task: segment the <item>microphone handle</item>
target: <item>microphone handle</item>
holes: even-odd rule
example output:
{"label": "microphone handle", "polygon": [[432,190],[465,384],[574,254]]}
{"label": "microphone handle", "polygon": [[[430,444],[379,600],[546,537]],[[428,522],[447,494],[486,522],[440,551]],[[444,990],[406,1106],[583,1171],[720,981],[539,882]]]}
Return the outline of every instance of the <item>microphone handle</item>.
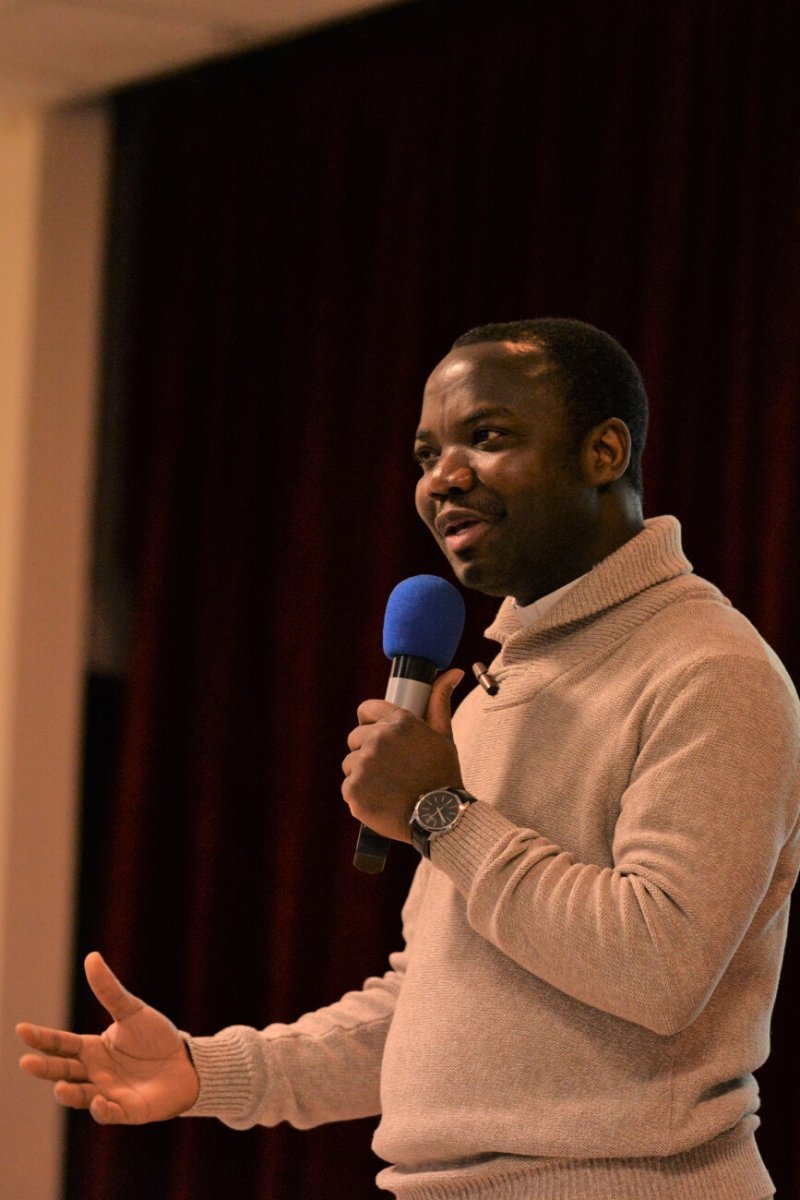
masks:
{"label": "microphone handle", "polygon": [[[408,655],[394,657],[385,699],[421,718],[425,715],[432,684],[437,672],[436,665],[428,660]],[[361,823],[353,864],[361,872],[371,874],[380,873],[384,868],[392,839],[381,836]]]}

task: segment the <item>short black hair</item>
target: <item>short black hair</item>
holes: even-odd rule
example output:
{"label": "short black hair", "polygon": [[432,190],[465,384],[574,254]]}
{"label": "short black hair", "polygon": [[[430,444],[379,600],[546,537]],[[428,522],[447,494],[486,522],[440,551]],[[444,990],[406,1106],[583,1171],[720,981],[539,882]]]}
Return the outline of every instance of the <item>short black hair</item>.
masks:
{"label": "short black hair", "polygon": [[648,419],[648,399],[639,370],[628,352],[608,333],[576,319],[558,318],[541,318],[483,325],[472,329],[455,339],[453,349],[484,342],[536,343],[542,346],[549,361],[557,367],[566,383],[565,398],[568,420],[575,451],[589,431],[609,417],[617,417],[625,422],[631,434],[631,458],[625,477],[641,498],[643,487],[641,460],[646,438]]}

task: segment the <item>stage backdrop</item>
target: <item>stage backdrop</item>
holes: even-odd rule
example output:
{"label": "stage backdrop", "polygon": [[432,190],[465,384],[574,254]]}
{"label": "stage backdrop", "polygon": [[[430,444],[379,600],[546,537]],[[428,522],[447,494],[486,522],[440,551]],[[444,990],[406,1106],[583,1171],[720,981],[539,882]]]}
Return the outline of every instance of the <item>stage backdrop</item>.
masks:
{"label": "stage backdrop", "polygon": [[[98,946],[129,985],[192,1032],[292,1018],[380,972],[399,935],[398,910],[414,864],[413,851],[395,848],[383,877],[365,878],[350,867],[356,830],[339,796],[340,764],[359,700],[383,693],[387,669],[378,644],[385,596],[403,576],[447,569],[414,515],[411,444],[424,378],[458,333],[479,322],[536,315],[576,315],[614,332],[639,360],[652,396],[652,428],[646,460],[646,514],[676,513],[696,569],[719,584],[768,637],[796,676],[800,672],[797,481],[800,441],[797,16],[795,0],[678,0],[661,6],[633,0],[521,0],[481,4],[424,1],[119,96],[116,103],[116,165],[109,248],[106,400],[125,441],[114,471],[123,513],[116,553],[129,575],[133,611],[126,680],[93,677],[88,692],[81,919],[77,955]],[[376,1196],[370,1121],[299,1134],[285,1128],[234,1133],[215,1121],[182,1121],[143,1130],[99,1129],[82,1114],[72,1119],[66,1195],[83,1200],[309,1200]],[[763,1072],[763,1150],[783,1196],[798,1195],[798,931],[795,927],[778,1004],[772,1060]],[[480,634],[492,606],[475,595],[460,664],[491,653]],[[102,1016],[76,979],[75,1022],[98,1029]]]}

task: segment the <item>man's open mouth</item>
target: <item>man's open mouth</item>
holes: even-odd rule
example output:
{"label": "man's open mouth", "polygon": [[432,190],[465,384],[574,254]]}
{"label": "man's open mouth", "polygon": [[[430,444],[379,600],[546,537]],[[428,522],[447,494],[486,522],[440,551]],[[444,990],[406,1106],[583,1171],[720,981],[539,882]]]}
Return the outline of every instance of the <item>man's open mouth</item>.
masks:
{"label": "man's open mouth", "polygon": [[456,552],[472,548],[481,537],[489,526],[489,522],[482,514],[472,510],[461,509],[443,512],[435,519],[435,528],[449,550]]}

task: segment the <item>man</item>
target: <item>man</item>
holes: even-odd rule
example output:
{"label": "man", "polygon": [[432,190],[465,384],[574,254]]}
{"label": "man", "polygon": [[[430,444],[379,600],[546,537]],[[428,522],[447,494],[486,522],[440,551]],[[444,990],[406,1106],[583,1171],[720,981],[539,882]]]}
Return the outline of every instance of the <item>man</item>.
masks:
{"label": "man", "polygon": [[29,1073],[55,1081],[57,1098],[106,1122],[142,1122],[184,1113],[218,1116],[236,1129],[288,1120],[298,1127],[381,1112],[375,1151],[390,1163],[379,1184],[404,1200],[643,1200],[759,1200],[774,1193],[754,1142],[758,1096],[753,1071],[763,1062],[799,856],[800,728],[797,695],[771,650],[713,586],[691,575],[674,519],[642,520],[640,462],[646,427],[646,397],[635,364],[612,338],[580,322],[549,320],[483,327],[462,337],[428,379],[415,449],[421,469],[416,506],[463,584],[504,599],[490,633],[501,647],[489,670],[497,691],[473,690],[450,723],[449,700],[460,673],[446,671],[434,685],[425,722],[380,699],[361,704],[344,763],[343,795],[354,816],[384,836],[413,842],[423,856],[404,910],[405,946],[384,976],[292,1025],[231,1029],[185,1042],[170,1023],[124,990],[97,954],[86,960],[88,981],[116,1021],[100,1039],[20,1025],[22,1040],[44,1054],[21,1059]]}

